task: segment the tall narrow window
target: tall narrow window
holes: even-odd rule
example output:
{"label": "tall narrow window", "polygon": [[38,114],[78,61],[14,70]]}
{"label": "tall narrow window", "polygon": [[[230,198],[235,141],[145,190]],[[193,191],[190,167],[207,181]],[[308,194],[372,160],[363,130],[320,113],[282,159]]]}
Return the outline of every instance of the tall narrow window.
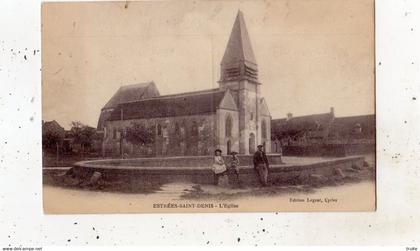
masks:
{"label": "tall narrow window", "polygon": [[262,120],[261,125],[261,135],[263,136],[260,136],[264,139],[268,138],[267,137],[267,131],[266,124],[265,120]]}
{"label": "tall narrow window", "polygon": [[177,122],[175,125],[175,135],[178,136],[179,136],[180,130],[179,125]]}
{"label": "tall narrow window", "polygon": [[157,135],[160,135],[158,136],[162,135],[162,128],[160,124],[158,124],[157,127]]}
{"label": "tall narrow window", "polygon": [[199,135],[198,129],[198,125],[196,121],[193,121],[191,129],[191,136],[194,137],[198,137]]}
{"label": "tall narrow window", "polygon": [[230,137],[232,134],[232,119],[230,115],[229,114],[226,118],[225,125],[225,135],[226,137]]}
{"label": "tall narrow window", "polygon": [[175,143],[174,145],[178,147],[180,147],[181,146],[182,136],[180,131],[180,127],[178,123],[175,123],[174,134],[174,135],[173,139]]}

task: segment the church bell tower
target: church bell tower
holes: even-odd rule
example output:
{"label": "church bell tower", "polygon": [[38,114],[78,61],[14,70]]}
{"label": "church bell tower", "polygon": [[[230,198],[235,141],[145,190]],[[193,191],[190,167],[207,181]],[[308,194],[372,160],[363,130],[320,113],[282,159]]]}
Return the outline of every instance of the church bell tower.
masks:
{"label": "church bell tower", "polygon": [[259,114],[260,96],[260,87],[261,83],[258,82],[258,69],[254,54],[244,19],[243,13],[239,10],[234,23],[221,64],[221,71],[219,83],[219,88],[223,90],[229,89],[234,97],[239,109],[239,153],[244,154],[252,154],[255,150],[257,145],[261,143],[260,138],[259,126],[260,122]]}

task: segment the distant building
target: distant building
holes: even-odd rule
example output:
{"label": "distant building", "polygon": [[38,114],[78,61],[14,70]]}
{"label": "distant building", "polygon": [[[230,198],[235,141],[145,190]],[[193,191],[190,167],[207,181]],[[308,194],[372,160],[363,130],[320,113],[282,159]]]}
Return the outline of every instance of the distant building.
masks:
{"label": "distant building", "polygon": [[[220,148],[226,154],[233,150],[243,154],[249,154],[254,152],[258,144],[265,144],[266,151],[270,153],[271,143],[270,133],[271,117],[266,102],[260,95],[260,83],[258,79],[258,69],[243,16],[239,10],[221,63],[221,74],[218,88],[200,91],[160,96],[154,83],[129,87],[122,87],[102,109],[97,129],[104,132],[103,145],[104,155],[118,155],[125,153],[136,155],[211,155],[216,148]],[[145,145],[135,145],[126,140],[126,130],[135,123],[140,123],[153,128],[154,143]]]}
{"label": "distant building", "polygon": [[65,134],[65,130],[57,121],[53,120],[52,121],[48,121],[46,122],[42,121],[42,138],[43,148],[46,149],[52,149],[56,150],[57,147],[61,147],[63,144]]}
{"label": "distant building", "polygon": [[375,144],[375,115],[367,115],[343,117],[335,117],[333,107],[329,113],[317,114],[295,117],[290,114],[285,118],[279,119],[272,119],[271,124],[272,152],[279,152],[281,147],[288,146],[306,146],[324,144]]}
{"label": "distant building", "polygon": [[375,119],[375,115],[364,115],[356,116],[340,117],[336,118],[332,128],[331,129],[331,141],[338,144],[342,143],[351,144],[361,143],[364,144],[371,144],[375,143],[376,133]]}
{"label": "distant building", "polygon": [[292,145],[310,145],[327,141],[331,131],[331,129],[335,119],[334,110],[332,107],[329,113],[316,114],[296,117],[289,113],[286,118],[278,119],[273,119],[271,122],[271,126],[272,148],[273,152],[278,152],[281,146]]}

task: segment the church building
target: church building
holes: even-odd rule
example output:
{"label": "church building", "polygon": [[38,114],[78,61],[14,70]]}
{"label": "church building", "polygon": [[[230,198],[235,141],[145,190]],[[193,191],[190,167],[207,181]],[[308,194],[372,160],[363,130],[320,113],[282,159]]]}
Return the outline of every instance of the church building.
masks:
{"label": "church building", "polygon": [[[105,156],[118,156],[124,154],[131,156],[176,156],[199,155],[212,155],[215,149],[220,148],[226,154],[235,151],[241,154],[253,154],[256,150],[256,145],[263,144],[266,152],[270,152],[271,144],[271,117],[266,103],[260,92],[261,84],[258,79],[258,68],[242,12],[238,11],[224,55],[221,62],[219,87],[214,89],[168,95],[161,95],[154,82],[121,87],[102,109],[98,124],[98,131],[103,132],[103,151]],[[133,144],[127,137],[127,130],[137,124],[151,129],[153,140],[146,144]]]}

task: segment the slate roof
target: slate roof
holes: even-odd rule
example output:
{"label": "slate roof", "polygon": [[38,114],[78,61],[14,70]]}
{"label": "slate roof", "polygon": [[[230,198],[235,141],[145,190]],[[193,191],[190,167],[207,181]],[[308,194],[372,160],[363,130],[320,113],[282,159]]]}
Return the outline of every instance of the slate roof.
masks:
{"label": "slate roof", "polygon": [[51,120],[53,121],[47,121],[42,123],[42,134],[44,135],[48,133],[53,133],[61,137],[64,137],[65,131],[65,129],[55,120]]}
{"label": "slate roof", "polygon": [[164,117],[183,116],[211,113],[215,113],[224,96],[225,91],[221,91],[217,88],[208,90],[170,95],[161,96],[134,102],[124,103],[117,106],[111,114],[109,120],[121,120],[121,116],[123,120],[134,119],[142,119]]}
{"label": "slate roof", "polygon": [[239,10],[234,23],[229,40],[223,57],[221,63],[223,65],[227,65],[234,64],[240,62],[247,62],[252,64],[256,66],[257,64],[251,44],[250,40],[242,12]]}
{"label": "slate roof", "polygon": [[303,131],[315,130],[319,128],[326,128],[331,122],[333,118],[331,113],[323,113],[321,114],[317,114],[309,115],[305,116],[293,117],[289,119],[285,118],[281,119],[276,119],[272,120],[271,124],[272,132],[286,132],[284,133]]}
{"label": "slate roof", "polygon": [[[119,104],[129,102],[136,101],[140,100],[144,98],[150,98],[150,96],[147,96],[147,92],[149,88],[155,88],[158,94],[153,96],[159,96],[159,94],[154,83],[155,82],[145,82],[147,83],[142,83],[130,85],[121,86],[118,90],[112,97],[105,105],[102,109],[108,109],[117,107]],[[146,96],[148,97],[143,97]]]}
{"label": "slate roof", "polygon": [[156,86],[153,81],[149,82],[136,84],[131,85],[121,86],[118,90],[105,105],[102,109],[98,122],[97,129],[102,132],[106,120],[108,120],[111,114],[113,109],[117,107],[119,104],[124,103],[131,102],[153,97],[160,95],[158,90]]}

